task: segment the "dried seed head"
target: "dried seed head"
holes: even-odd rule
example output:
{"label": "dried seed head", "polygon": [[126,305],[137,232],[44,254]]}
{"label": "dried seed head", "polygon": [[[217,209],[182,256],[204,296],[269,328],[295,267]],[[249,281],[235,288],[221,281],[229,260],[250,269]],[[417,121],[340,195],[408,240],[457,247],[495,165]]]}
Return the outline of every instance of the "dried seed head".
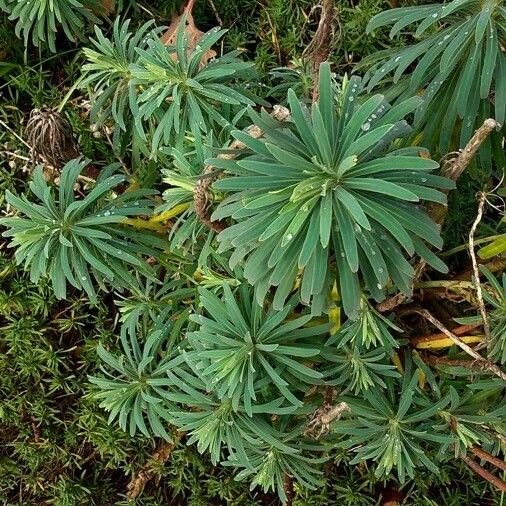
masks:
{"label": "dried seed head", "polygon": [[41,156],[58,171],[69,161],[80,156],[78,148],[75,142],[72,129],[70,124],[61,114],[54,110],[49,108],[32,110],[26,128],[26,132],[27,140],[33,151],[33,156]]}

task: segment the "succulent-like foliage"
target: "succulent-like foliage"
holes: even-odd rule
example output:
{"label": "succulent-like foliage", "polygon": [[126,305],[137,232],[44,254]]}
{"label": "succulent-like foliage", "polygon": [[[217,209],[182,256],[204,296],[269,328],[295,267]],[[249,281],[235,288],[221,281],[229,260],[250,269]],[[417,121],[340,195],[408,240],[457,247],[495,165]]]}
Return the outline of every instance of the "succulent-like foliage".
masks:
{"label": "succulent-like foliage", "polygon": [[288,475],[310,490],[316,490],[322,483],[321,477],[323,473],[320,469],[321,465],[327,458],[318,458],[315,454],[322,449],[315,445],[311,445],[297,440],[290,452],[283,452],[275,447],[268,445],[249,448],[247,455],[247,463],[238,458],[232,457],[223,464],[242,469],[236,476],[237,480],[251,479],[250,489],[252,490],[258,485],[265,492],[276,490],[280,498],[284,503],[287,499],[285,483]]}
{"label": "succulent-like foliage", "polygon": [[367,349],[381,347],[387,351],[391,356],[393,353],[393,349],[398,347],[398,343],[392,335],[391,331],[403,332],[402,330],[376,311],[365,299],[362,299],[360,306],[360,311],[357,320],[347,320],[331,338],[327,341],[327,345],[335,345],[339,348],[348,345],[361,349]]}
{"label": "succulent-like foliage", "polygon": [[[369,60],[380,61],[370,72],[367,88],[370,92],[378,83],[387,84],[386,75],[393,73],[394,86],[389,88],[389,93],[403,97],[409,97],[423,90],[423,103],[415,113],[415,124],[422,133],[422,144],[429,146],[439,146],[440,153],[445,153],[456,146],[453,137],[456,126],[458,134],[457,146],[463,147],[485,118],[492,116],[502,125],[505,119],[506,107],[506,57],[502,49],[506,40],[506,9],[501,0],[454,0],[449,2],[409,7],[403,7],[383,12],[372,18],[368,26],[368,31],[388,25],[393,25],[390,34],[391,38],[413,23],[418,23],[414,36],[422,39],[415,44],[398,49],[380,52]],[[485,156],[484,160],[490,164],[490,146],[487,142],[480,152]],[[494,140],[495,154],[502,160],[499,134]],[[406,74],[410,74],[406,79],[401,78]]]}
{"label": "succulent-like foliage", "polygon": [[336,433],[346,435],[341,446],[347,449],[353,448],[357,455],[350,463],[356,463],[371,459],[377,463],[376,472],[378,476],[387,475],[395,468],[402,483],[408,475],[413,478],[416,466],[424,466],[437,474],[439,468],[426,455],[426,449],[432,444],[437,446],[450,444],[453,438],[449,435],[440,433],[445,426],[435,415],[450,403],[449,396],[435,402],[425,403],[418,397],[424,396],[417,385],[419,378],[419,370],[412,375],[408,369],[399,383],[400,389],[392,388],[396,383],[392,382],[386,394],[377,388],[362,391],[360,398],[345,398],[354,416],[352,420],[341,420],[332,427]]}
{"label": "succulent-like foliage", "polygon": [[235,106],[254,105],[259,99],[233,83],[238,79],[250,76],[253,64],[238,60],[238,50],[211,60],[207,55],[211,47],[223,37],[225,30],[213,29],[201,36],[195,43],[186,30],[184,19],[179,26],[174,44],[164,44],[159,37],[159,30],[149,31],[150,24],[146,24],[134,35],[129,32],[129,20],[122,25],[116,20],[112,40],[105,38],[100,29],[96,28],[95,50],[85,50],[89,63],[83,67],[86,76],[82,85],[93,84],[96,100],[94,112],[100,112],[101,122],[110,115],[121,129],[125,130],[129,121],[133,121],[135,133],[141,143],[151,143],[151,154],[155,157],[160,147],[174,145],[181,146],[186,133],[190,131],[196,136],[204,134],[213,129],[220,130],[229,126],[234,114],[240,110],[233,111]]}
{"label": "succulent-like foliage", "polygon": [[423,242],[440,248],[442,243],[437,226],[417,204],[421,200],[445,202],[446,196],[435,188],[452,188],[454,183],[430,173],[439,166],[436,162],[418,155],[418,149],[392,147],[392,142],[411,130],[403,118],[419,106],[416,97],[390,108],[382,95],[376,95],[360,103],[361,80],[353,77],[338,101],[331,80],[329,65],[324,63],[320,70],[320,97],[309,112],[292,91],[287,95],[293,121],[281,123],[269,117],[264,110],[261,114],[248,110],[253,122],[265,132],[263,141],[236,131],[232,134],[249,148],[249,154],[237,160],[210,159],[209,163],[226,171],[226,176],[215,183],[215,187],[230,194],[212,215],[215,220],[231,216],[237,223],[220,233],[221,250],[234,249],[233,263],[245,258],[244,276],[257,290],[258,302],[262,301],[270,287],[275,287],[274,307],[280,310],[292,290],[301,269],[300,296],[303,302],[311,305],[314,313],[322,311],[333,280],[338,276],[344,309],[350,317],[357,318],[360,307],[362,278],[372,296],[379,301],[384,297],[384,289],[391,280],[405,293],[409,293],[413,269],[404,256],[417,253],[438,269],[445,272],[445,267]]}
{"label": "succulent-like foliage", "polygon": [[247,287],[241,287],[241,300],[237,302],[230,288],[224,285],[224,296],[222,300],[208,290],[200,290],[200,300],[207,315],[195,315],[190,318],[200,325],[199,329],[189,334],[189,342],[196,351],[203,376],[210,382],[219,398],[227,397],[232,400],[232,407],[236,410],[240,404],[251,417],[253,404],[263,404],[281,395],[290,405],[303,407],[302,399],[294,394],[296,385],[300,385],[300,392],[302,396],[307,386],[318,382],[323,375],[303,363],[317,356],[323,343],[322,335],[328,330],[328,324],[303,328],[312,318],[310,314],[284,321],[293,310],[293,305],[288,304],[280,313],[271,307],[267,312],[250,296]]}
{"label": "succulent-like foliage", "polygon": [[84,78],[80,86],[84,88],[93,85],[93,105],[91,111],[92,118],[100,125],[108,119],[115,120],[115,136],[118,140],[119,132],[129,129],[133,121],[130,109],[130,101],[135,100],[136,90],[130,85],[131,75],[129,65],[135,63],[139,57],[137,50],[146,48],[148,37],[155,36],[160,32],[153,28],[153,22],[148,22],[134,32],[130,31],[130,19],[121,23],[118,17],[114,23],[112,37],[108,40],[99,28],[95,27],[96,39],[89,39],[96,49],[84,48],[83,50],[88,62],[83,66]]}
{"label": "succulent-like foliage", "polygon": [[41,166],[35,170],[29,189],[41,203],[33,203],[25,196],[18,197],[7,190],[6,195],[7,202],[25,217],[5,217],[0,223],[9,229],[3,233],[3,237],[13,237],[9,247],[16,247],[16,261],[29,270],[32,282],[38,282],[40,278],[49,278],[57,298],[66,298],[68,282],[79,290],[83,289],[92,300],[97,300],[94,282],[104,289],[107,282],[117,289],[134,284],[136,280],[127,266],[133,267],[146,275],[151,275],[151,269],[142,257],[153,255],[166,244],[158,237],[150,233],[138,231],[121,223],[129,216],[148,215],[152,213],[152,202],[148,197],[158,192],[151,190],[139,190],[127,191],[111,199],[112,191],[127,180],[125,176],[105,171],[95,186],[84,198],[76,199],[74,188],[78,177],[89,161],[77,159],[66,164],[62,171],[58,192],[46,184]]}
{"label": "succulent-like foliage", "polygon": [[83,40],[87,25],[93,23],[97,23],[101,20],[92,12],[100,12],[101,4],[95,0],[0,0],[0,8],[9,14],[9,19],[16,20],[16,36],[23,36],[26,46],[30,38],[34,45],[38,46],[47,43],[52,52],[56,52],[55,40],[59,29],[63,30],[68,39],[72,41],[79,39]]}
{"label": "succulent-like foliage", "polygon": [[169,410],[175,408],[173,403],[178,397],[171,394],[171,387],[179,390],[181,381],[177,376],[177,366],[183,361],[181,355],[176,352],[176,345],[179,341],[178,326],[172,326],[168,316],[170,309],[164,311],[154,322],[147,332],[143,346],[137,334],[129,335],[127,327],[122,327],[121,338],[123,354],[117,356],[107,351],[100,345],[97,353],[105,365],[101,367],[106,377],[90,377],[90,382],[99,387],[100,391],[94,394],[95,398],[101,400],[100,406],[110,412],[109,423],[117,420],[121,428],[133,436],[138,430],[147,436],[155,435],[170,440],[166,423],[170,418]]}
{"label": "succulent-like foliage", "polygon": [[326,370],[326,376],[328,379],[328,384],[344,386],[343,394],[351,391],[356,395],[363,391],[373,387],[386,388],[385,377],[398,377],[399,373],[395,371],[395,367],[387,362],[388,356],[384,350],[380,349],[376,349],[368,351],[359,346],[345,346],[332,352],[327,351],[323,355],[326,360],[331,364]]}

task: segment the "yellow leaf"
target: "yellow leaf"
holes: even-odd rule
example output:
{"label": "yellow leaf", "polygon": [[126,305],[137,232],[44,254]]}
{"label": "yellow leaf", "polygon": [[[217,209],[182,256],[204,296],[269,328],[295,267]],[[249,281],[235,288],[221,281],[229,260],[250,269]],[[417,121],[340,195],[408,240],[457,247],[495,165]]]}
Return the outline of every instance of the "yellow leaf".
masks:
{"label": "yellow leaf", "polygon": [[[450,347],[455,345],[454,341],[449,338],[442,338],[433,340],[423,341],[416,344],[416,349],[440,349]],[[484,335],[469,335],[467,336],[460,336],[460,338],[463,342],[467,344],[480,343],[484,341]]]}
{"label": "yellow leaf", "polygon": [[404,369],[401,362],[399,357],[397,353],[395,354],[394,354],[392,358],[391,357],[392,362],[395,366],[399,372],[399,373],[403,374],[404,373]]}
{"label": "yellow leaf", "polygon": [[165,232],[165,228],[161,224],[154,222],[150,220],[145,220],[138,218],[126,218],[121,222],[139,229],[144,229],[151,230],[162,233]]}
{"label": "yellow leaf", "polygon": [[177,205],[171,209],[165,211],[156,216],[153,216],[150,220],[150,222],[155,223],[161,223],[166,221],[184,212],[190,207],[190,203],[185,203]]}

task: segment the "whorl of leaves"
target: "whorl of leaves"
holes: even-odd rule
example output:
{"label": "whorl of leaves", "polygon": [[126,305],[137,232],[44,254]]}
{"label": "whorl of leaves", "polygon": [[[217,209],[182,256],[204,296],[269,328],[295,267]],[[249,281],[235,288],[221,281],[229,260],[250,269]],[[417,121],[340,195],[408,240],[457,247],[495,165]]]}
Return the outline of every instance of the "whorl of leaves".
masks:
{"label": "whorl of leaves", "polygon": [[[502,48],[506,41],[506,9],[501,0],[454,0],[447,3],[403,7],[382,12],[371,19],[368,26],[369,31],[388,25],[393,25],[389,36],[394,37],[409,25],[418,24],[414,35],[421,41],[399,49],[381,51],[365,60],[364,64],[379,61],[368,74],[367,88],[369,92],[379,84],[387,84],[386,76],[393,72],[393,84],[387,93],[400,96],[400,100],[423,91],[423,103],[415,113],[415,127],[423,132],[421,142],[429,147],[438,145],[441,154],[455,148],[452,137],[456,126],[459,132],[458,146],[463,147],[471,137],[475,129],[488,117],[494,117],[500,125],[504,124],[506,109],[506,56]],[[491,164],[490,140],[479,150],[487,163]],[[493,136],[495,154],[504,162],[499,140],[501,135]],[[493,101],[488,100],[493,95]]]}
{"label": "whorl of leaves", "polygon": [[435,161],[418,156],[418,148],[399,148],[391,143],[411,131],[404,117],[420,105],[416,96],[391,108],[379,94],[360,102],[361,80],[353,77],[338,100],[332,84],[329,65],[324,63],[321,67],[319,99],[309,111],[290,90],[287,96],[293,121],[280,123],[273,119],[264,111],[260,114],[250,109],[249,114],[253,122],[265,132],[263,139],[255,139],[238,130],[231,133],[248,147],[247,155],[233,160],[214,158],[207,163],[226,172],[213,186],[229,194],[213,214],[212,219],[231,218],[237,222],[219,234],[221,251],[232,250],[231,267],[245,258],[244,276],[255,288],[260,304],[271,287],[275,287],[274,308],[281,309],[300,275],[300,297],[316,314],[325,309],[327,295],[337,275],[344,308],[348,316],[357,318],[360,307],[362,280],[377,302],[384,298],[384,289],[391,280],[403,293],[410,294],[413,269],[405,257],[417,253],[439,270],[446,272],[446,266],[430,251],[425,242],[440,249],[442,242],[438,227],[417,203],[422,200],[446,203],[446,196],[435,188],[451,188],[455,185],[448,180],[430,173],[439,166]]}
{"label": "whorl of leaves", "polygon": [[9,20],[17,20],[15,31],[17,36],[23,36],[26,46],[30,38],[36,47],[46,43],[52,52],[56,52],[55,40],[58,30],[62,29],[69,40],[74,41],[78,39],[83,40],[87,25],[101,22],[92,12],[101,12],[103,9],[97,0],[0,0],[0,8],[9,14]]}
{"label": "whorl of leaves", "polygon": [[8,247],[16,247],[15,257],[18,264],[24,263],[24,268],[30,272],[30,279],[36,283],[42,278],[48,278],[51,282],[56,296],[61,299],[67,298],[67,283],[79,290],[83,289],[93,302],[97,299],[94,282],[104,290],[107,283],[118,289],[134,285],[135,278],[128,268],[133,267],[145,275],[151,275],[152,270],[142,256],[151,256],[165,247],[165,242],[154,234],[136,230],[121,223],[129,216],[150,215],[152,211],[152,202],[148,197],[158,193],[154,190],[139,189],[125,192],[111,199],[113,190],[126,181],[126,176],[119,174],[111,174],[111,170],[104,170],[93,189],[84,198],[76,199],[74,187],[80,174],[89,161],[76,159],[67,163],[62,171],[58,191],[48,185],[44,178],[42,167],[36,168],[29,188],[41,203],[33,203],[23,194],[20,198],[7,190],[6,201],[24,217],[4,217],[0,223],[9,228],[1,235],[13,238]]}

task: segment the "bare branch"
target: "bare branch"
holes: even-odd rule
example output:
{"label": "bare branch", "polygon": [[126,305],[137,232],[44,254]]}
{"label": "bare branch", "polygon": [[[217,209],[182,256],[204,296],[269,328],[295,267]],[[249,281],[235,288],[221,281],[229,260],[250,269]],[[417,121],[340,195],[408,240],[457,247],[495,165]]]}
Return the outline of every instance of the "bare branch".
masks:
{"label": "bare branch", "polygon": [[506,462],[492,455],[480,448],[476,446],[470,447],[470,451],[475,455],[481,459],[486,461],[492,464],[501,470],[506,471]]}
{"label": "bare branch", "polygon": [[428,311],[424,309],[417,309],[416,312],[429,321],[463,350],[472,357],[478,361],[484,364],[484,369],[488,370],[506,382],[506,374],[495,364],[485,359],[476,351],[464,342],[456,335],[450,331]]}
{"label": "bare branch", "polygon": [[486,343],[489,343],[490,337],[490,327],[483,297],[480,279],[480,273],[474,249],[474,235],[483,215],[484,205],[486,201],[486,195],[483,191],[479,197],[478,213],[469,233],[469,252],[471,257],[474,275],[473,280],[476,290],[476,295],[483,322],[483,326]]}
{"label": "bare branch", "polygon": [[155,469],[157,465],[163,465],[169,458],[182,436],[180,433],[176,433],[172,442],[163,440],[158,446],[151,458],[131,480],[127,486],[127,498],[131,500],[137,498],[142,492],[149,481],[154,478],[156,471]]}
{"label": "bare branch", "polygon": [[488,471],[472,460],[463,454],[460,458],[478,475],[486,480],[499,490],[506,493],[506,482],[505,482]]}

